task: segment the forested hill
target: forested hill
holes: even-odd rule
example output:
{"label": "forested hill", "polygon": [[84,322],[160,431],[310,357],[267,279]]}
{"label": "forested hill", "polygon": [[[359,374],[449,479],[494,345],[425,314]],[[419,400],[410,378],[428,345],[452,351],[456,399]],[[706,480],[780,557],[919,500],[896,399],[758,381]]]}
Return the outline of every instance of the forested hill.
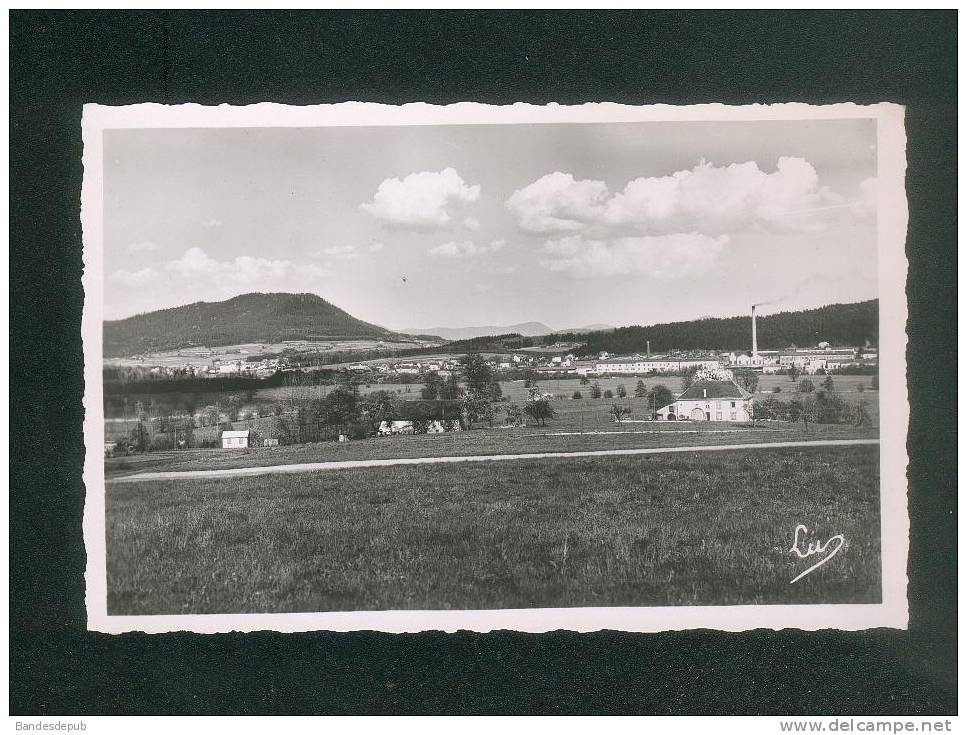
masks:
{"label": "forested hill", "polygon": [[[617,354],[644,353],[650,340],[652,354],[673,350],[751,350],[751,316],[747,315],[728,318],[712,318],[693,321],[617,328],[612,331],[583,334],[559,333],[545,337],[545,341],[586,342],[582,354],[594,354],[605,351]],[[758,349],[777,349],[791,346],[812,347],[825,340],[835,346],[861,346],[868,342],[872,345],[878,345],[878,299],[850,304],[836,304],[809,310],[757,316]]]}
{"label": "forested hill", "polygon": [[250,293],[219,302],[202,302],[141,314],[124,319],[104,322],[104,356],[132,355],[148,351],[175,349],[190,346],[220,346],[250,342],[272,342],[313,337],[381,338],[394,334],[381,327],[361,321],[314,294],[268,293]]}

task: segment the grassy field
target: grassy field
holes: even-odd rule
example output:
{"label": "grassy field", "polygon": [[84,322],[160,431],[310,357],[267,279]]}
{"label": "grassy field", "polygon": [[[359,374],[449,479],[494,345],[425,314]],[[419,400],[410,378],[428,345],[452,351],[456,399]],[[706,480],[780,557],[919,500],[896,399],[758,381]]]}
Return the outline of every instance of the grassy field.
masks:
{"label": "grassy field", "polygon": [[[149,482],[107,485],[108,606],[110,614],[242,613],[377,609],[454,609],[579,606],[877,602],[880,598],[877,447],[762,450],[664,456],[512,461],[483,466],[473,464],[346,470],[266,478]],[[848,543],[834,559],[793,586],[789,582],[810,564],[789,553],[797,523],[805,524],[823,540],[841,532]]]}
{"label": "grassy field", "polygon": [[324,442],[242,450],[205,449],[175,450],[105,459],[105,473],[108,478],[148,471],[169,471],[266,466],[320,461],[551,452],[773,442],[827,439],[877,438],[879,434],[876,426],[861,428],[844,425],[792,424],[784,422],[764,422],[755,428],[723,422],[700,423],[680,422],[606,423],[606,409],[602,409],[600,422],[596,427],[577,415],[555,419],[545,427],[503,428],[482,428],[469,431],[438,434],[375,437],[342,443]]}

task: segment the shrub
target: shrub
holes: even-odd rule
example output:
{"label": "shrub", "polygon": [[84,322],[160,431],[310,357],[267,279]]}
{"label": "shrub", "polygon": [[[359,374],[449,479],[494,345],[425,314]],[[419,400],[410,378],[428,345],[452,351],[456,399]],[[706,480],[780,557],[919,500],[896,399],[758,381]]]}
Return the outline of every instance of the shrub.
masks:
{"label": "shrub", "polygon": [[618,385],[616,393],[618,397],[623,398],[627,396],[627,390],[623,383]]}
{"label": "shrub", "polygon": [[578,390],[576,390],[572,395],[572,399],[574,400],[578,400],[582,399],[582,393]]}
{"label": "shrub", "polygon": [[364,439],[371,435],[371,429],[370,425],[364,422],[353,422],[347,426],[346,435],[351,439]]}
{"label": "shrub", "polygon": [[616,423],[620,423],[623,417],[629,413],[630,413],[630,409],[615,403],[613,403],[610,409],[610,414]]}
{"label": "shrub", "polygon": [[602,391],[598,383],[591,384],[590,393],[590,397],[593,399],[597,399],[602,397]]}
{"label": "shrub", "polygon": [[607,399],[611,399],[615,396],[611,390],[605,390],[603,394],[603,397]]}
{"label": "shrub", "polygon": [[864,392],[865,390],[865,385],[861,383],[860,382],[857,386],[857,391],[860,392]]}
{"label": "shrub", "polygon": [[772,389],[772,393],[780,393],[782,392],[782,388],[780,386],[776,386]]}
{"label": "shrub", "polygon": [[523,423],[523,410],[518,404],[508,404],[504,409],[506,416],[505,421],[508,425],[517,426],[521,426]]}
{"label": "shrub", "polygon": [[815,386],[811,380],[807,379],[804,379],[799,382],[798,388],[800,393],[810,393],[815,390]]}
{"label": "shrub", "polygon": [[168,435],[159,433],[153,435],[150,440],[149,448],[151,451],[166,450],[174,449],[174,440]]}

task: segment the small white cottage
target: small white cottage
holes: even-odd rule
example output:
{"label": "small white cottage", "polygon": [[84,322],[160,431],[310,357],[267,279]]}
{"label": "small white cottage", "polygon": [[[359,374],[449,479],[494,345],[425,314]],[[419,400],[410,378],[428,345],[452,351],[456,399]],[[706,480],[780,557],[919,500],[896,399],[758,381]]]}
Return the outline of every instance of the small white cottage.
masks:
{"label": "small white cottage", "polygon": [[250,430],[227,430],[222,432],[222,449],[228,449],[247,448],[249,445]]}

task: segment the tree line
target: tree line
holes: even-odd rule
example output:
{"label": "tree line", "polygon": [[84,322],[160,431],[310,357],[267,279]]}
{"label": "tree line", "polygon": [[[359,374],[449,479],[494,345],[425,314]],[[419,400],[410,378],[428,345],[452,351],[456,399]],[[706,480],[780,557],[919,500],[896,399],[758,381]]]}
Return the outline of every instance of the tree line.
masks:
{"label": "tree line", "polygon": [[[585,343],[577,355],[594,355],[604,351],[616,354],[644,353],[650,341],[651,352],[715,350],[749,350],[751,346],[751,316],[738,316],[729,318],[713,318],[655,325],[621,327],[608,331],[580,334],[558,333],[544,338],[547,343],[572,341]],[[757,317],[757,336],[759,349],[779,349],[793,346],[812,347],[822,340],[836,346],[858,346],[878,343],[878,299],[852,304],[837,304],[809,310],[766,315]]]}

